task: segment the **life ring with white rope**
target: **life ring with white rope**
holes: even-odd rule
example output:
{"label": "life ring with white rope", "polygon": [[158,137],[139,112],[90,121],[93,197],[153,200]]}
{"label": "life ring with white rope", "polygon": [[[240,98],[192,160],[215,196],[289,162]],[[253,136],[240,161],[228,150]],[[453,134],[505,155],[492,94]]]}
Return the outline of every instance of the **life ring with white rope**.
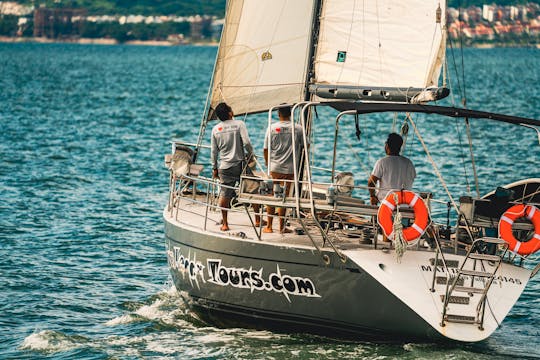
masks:
{"label": "life ring with white rope", "polygon": [[[540,210],[536,207],[532,205],[517,204],[509,208],[501,217],[499,221],[499,234],[501,238],[507,242],[511,251],[521,255],[529,255],[540,249]],[[534,227],[534,235],[529,241],[521,242],[515,237],[512,231],[512,225],[517,219],[525,217],[531,221]]]}
{"label": "life ring with white rope", "polygon": [[398,199],[398,205],[405,204],[414,210],[415,222],[410,226],[403,229],[403,235],[406,241],[409,242],[415,241],[423,235],[427,228],[429,223],[429,212],[426,205],[419,195],[411,191],[405,190],[399,191],[390,191],[379,207],[377,216],[379,225],[380,225],[385,235],[389,238],[393,237],[393,231],[394,227],[392,214],[396,208],[396,203],[393,195],[396,194]]}

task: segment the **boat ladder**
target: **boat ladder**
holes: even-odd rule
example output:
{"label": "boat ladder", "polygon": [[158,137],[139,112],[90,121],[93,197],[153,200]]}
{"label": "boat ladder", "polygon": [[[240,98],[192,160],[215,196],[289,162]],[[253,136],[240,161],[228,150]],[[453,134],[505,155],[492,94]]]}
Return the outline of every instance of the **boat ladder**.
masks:
{"label": "boat ladder", "polygon": [[[442,318],[441,326],[445,326],[447,322],[475,324],[481,330],[483,330],[485,308],[487,300],[487,293],[495,278],[497,272],[508,249],[508,245],[503,239],[488,237],[483,237],[474,241],[461,265],[457,270],[454,276],[447,278],[445,295],[441,295],[443,303]],[[461,304],[468,305],[474,294],[479,294],[475,317],[470,314],[448,313],[449,304]],[[492,252],[488,249],[495,247]],[[487,249],[491,254],[485,253]],[[465,266],[472,263],[472,266]],[[481,281],[475,281],[476,278]]]}

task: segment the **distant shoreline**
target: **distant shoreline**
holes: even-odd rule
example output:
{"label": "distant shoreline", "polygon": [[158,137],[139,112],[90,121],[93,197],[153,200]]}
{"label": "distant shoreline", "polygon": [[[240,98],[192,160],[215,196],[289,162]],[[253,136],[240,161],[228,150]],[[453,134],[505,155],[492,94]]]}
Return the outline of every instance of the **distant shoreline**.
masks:
{"label": "distant shoreline", "polygon": [[40,37],[12,37],[0,36],[0,43],[67,43],[80,44],[103,45],[132,45],[155,46],[181,46],[185,45],[202,46],[217,46],[218,42],[191,42],[179,43],[163,40],[133,40],[120,43],[116,39],[108,38],[88,38],[66,39],[52,39]]}
{"label": "distant shoreline", "polygon": [[[88,38],[66,39],[52,39],[40,37],[14,37],[0,36],[0,43],[66,43],[81,44],[104,45],[122,45],[157,46],[181,46],[185,45],[200,46],[217,46],[218,42],[185,42],[181,43],[162,40],[134,40],[123,42],[119,42],[115,39],[109,38]],[[478,43],[465,46],[467,48],[491,49],[492,48],[518,48],[531,47],[540,49],[540,44],[533,44],[529,45],[506,43],[491,44],[483,43]]]}

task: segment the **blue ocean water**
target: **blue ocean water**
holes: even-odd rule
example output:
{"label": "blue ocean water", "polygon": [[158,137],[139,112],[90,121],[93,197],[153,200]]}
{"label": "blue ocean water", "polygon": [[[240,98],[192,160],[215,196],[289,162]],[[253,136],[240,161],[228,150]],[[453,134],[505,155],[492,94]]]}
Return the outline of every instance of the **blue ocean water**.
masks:
{"label": "blue ocean water", "polygon": [[[170,283],[165,252],[161,211],[167,199],[168,174],[163,165],[163,155],[169,151],[171,138],[195,141],[216,51],[214,47],[169,47],[101,46],[56,44],[0,44],[0,358],[90,358],[94,359],[171,358],[223,359],[282,358],[454,359],[487,358],[539,358],[539,279],[533,279],[498,331],[486,341],[475,345],[437,344],[383,344],[338,341],[304,334],[280,334],[242,329],[218,329],[201,322],[192,315]],[[468,107],[540,119],[540,49],[465,49],[464,56],[467,94]],[[470,120],[482,194],[500,185],[528,177],[540,177],[540,147],[535,130],[480,120]],[[415,121],[450,189],[459,195],[475,189],[463,122],[430,120],[420,116]],[[362,180],[377,157],[383,154],[382,144],[394,121],[398,127],[402,120],[382,116],[361,116],[362,139],[353,139],[354,126],[350,121],[342,124],[343,143],[339,154],[354,154],[357,164],[343,158],[340,168],[351,167]],[[416,163],[418,174],[416,187],[433,191],[439,199],[445,195],[424,155],[420,141],[411,128],[406,152]],[[324,141],[333,139],[333,121],[322,111],[315,131]],[[321,141],[313,145],[322,164],[329,164],[330,142]],[[247,123],[255,147],[262,148],[261,123]],[[457,86],[457,75],[448,80]]]}

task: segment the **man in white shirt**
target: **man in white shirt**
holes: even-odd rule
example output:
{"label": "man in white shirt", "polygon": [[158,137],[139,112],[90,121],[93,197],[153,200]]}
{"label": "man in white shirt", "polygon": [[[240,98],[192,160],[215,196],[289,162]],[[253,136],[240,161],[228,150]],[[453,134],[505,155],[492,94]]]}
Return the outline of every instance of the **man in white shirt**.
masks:
{"label": "man in white shirt", "polygon": [[[230,106],[225,103],[221,103],[216,106],[215,112],[217,116],[221,121],[212,129],[211,144],[211,161],[213,168],[213,178],[219,178],[222,185],[220,194],[219,205],[222,209],[222,222],[221,231],[229,231],[227,214],[231,199],[235,197],[236,193],[234,188],[239,181],[243,168],[243,162],[245,158],[244,151],[244,147],[249,155],[253,154],[253,150],[244,121],[233,119],[233,112]],[[219,167],[218,164],[218,154],[219,156]],[[257,216],[256,221],[260,221]]]}
{"label": "man in white shirt", "polygon": [[385,146],[385,151],[387,155],[376,162],[371,175],[368,181],[368,185],[370,194],[370,201],[372,205],[376,205],[386,197],[387,193],[391,190],[400,190],[402,189],[411,190],[416,173],[413,163],[407,158],[400,155],[403,140],[401,136],[395,133],[388,134],[388,137]]}
{"label": "man in white shirt", "polygon": [[[291,109],[290,105],[278,108],[279,122],[272,124],[266,132],[264,143],[264,156],[266,164],[270,170],[270,174],[275,183],[285,187],[285,194],[288,195],[293,181],[276,181],[279,180],[294,180],[293,141],[293,126],[294,127],[296,155],[299,160],[303,142],[302,131],[302,127],[298,124],[293,125],[290,121]],[[288,233],[292,231],[285,227],[285,221],[284,217],[286,213],[286,208],[278,208],[279,222],[279,229],[280,233]],[[262,232],[269,233],[273,232],[272,226],[275,210],[272,206],[267,208],[268,218],[267,225]]]}

